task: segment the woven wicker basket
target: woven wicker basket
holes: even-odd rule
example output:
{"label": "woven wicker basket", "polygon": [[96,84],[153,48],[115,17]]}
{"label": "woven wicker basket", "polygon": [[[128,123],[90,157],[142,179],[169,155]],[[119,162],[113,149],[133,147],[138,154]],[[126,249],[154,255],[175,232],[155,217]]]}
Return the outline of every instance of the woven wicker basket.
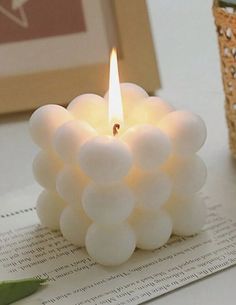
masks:
{"label": "woven wicker basket", "polygon": [[225,96],[225,106],[226,116],[229,132],[229,141],[231,150],[234,157],[236,158],[236,9],[231,8],[230,10],[224,7],[220,7],[218,4],[218,1],[215,0],[213,6],[213,13],[215,18],[215,22],[217,30],[219,46],[221,61],[221,68],[224,88]]}

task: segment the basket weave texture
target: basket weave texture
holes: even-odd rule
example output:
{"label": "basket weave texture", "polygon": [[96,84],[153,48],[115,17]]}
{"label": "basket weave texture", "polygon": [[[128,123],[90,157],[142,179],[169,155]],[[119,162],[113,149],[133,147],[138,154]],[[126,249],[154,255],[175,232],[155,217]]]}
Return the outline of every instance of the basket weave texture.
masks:
{"label": "basket weave texture", "polygon": [[219,47],[221,60],[221,68],[224,88],[225,96],[225,107],[227,123],[229,131],[229,138],[230,148],[234,157],[236,158],[236,9],[231,9],[230,11],[223,7],[218,7],[218,1],[214,1],[213,9],[213,13],[215,18],[215,22],[217,30]]}

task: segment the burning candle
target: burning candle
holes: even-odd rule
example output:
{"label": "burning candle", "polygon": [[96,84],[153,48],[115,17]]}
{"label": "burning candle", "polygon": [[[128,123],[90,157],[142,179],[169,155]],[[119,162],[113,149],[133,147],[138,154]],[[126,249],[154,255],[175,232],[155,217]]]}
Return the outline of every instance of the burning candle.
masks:
{"label": "burning candle", "polygon": [[[144,89],[134,84],[127,83],[120,84],[116,54],[114,49],[111,55],[109,90],[103,98],[94,94],[86,94],[76,97],[66,108],[56,105],[46,105],[35,111],[30,120],[30,129],[33,140],[41,149],[33,164],[34,177],[45,189],[39,197],[37,205],[37,212],[42,224],[52,229],[60,229],[65,238],[77,246],[85,246],[90,256],[103,265],[118,265],[128,260],[136,247],[147,250],[153,250],[165,244],[172,233],[183,235],[191,235],[200,231],[204,223],[206,216],[204,203],[200,202],[197,193],[206,180],[206,169],[204,163],[196,154],[206,139],[206,128],[200,117],[189,112],[175,110],[174,107],[157,97],[149,97]],[[188,219],[194,219],[190,225]]]}

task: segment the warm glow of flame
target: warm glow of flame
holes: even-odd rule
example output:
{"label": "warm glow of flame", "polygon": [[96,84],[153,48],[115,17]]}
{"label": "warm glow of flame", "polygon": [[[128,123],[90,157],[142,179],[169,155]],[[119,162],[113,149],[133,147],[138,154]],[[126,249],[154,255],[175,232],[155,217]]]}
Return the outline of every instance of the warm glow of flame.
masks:
{"label": "warm glow of flame", "polygon": [[120,86],[118,69],[117,56],[116,51],[113,47],[110,58],[110,65],[109,86],[109,95],[108,99],[109,107],[108,105],[109,111],[109,121],[111,124],[122,123],[123,121],[123,110],[121,93]]}

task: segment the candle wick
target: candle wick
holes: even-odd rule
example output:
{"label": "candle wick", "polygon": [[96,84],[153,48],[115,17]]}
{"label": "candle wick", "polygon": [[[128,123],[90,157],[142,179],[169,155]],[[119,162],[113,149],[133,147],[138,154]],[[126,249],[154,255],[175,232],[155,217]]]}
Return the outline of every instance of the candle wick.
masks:
{"label": "candle wick", "polygon": [[120,124],[117,123],[113,125],[113,136],[116,136],[118,133],[119,128],[120,130]]}

